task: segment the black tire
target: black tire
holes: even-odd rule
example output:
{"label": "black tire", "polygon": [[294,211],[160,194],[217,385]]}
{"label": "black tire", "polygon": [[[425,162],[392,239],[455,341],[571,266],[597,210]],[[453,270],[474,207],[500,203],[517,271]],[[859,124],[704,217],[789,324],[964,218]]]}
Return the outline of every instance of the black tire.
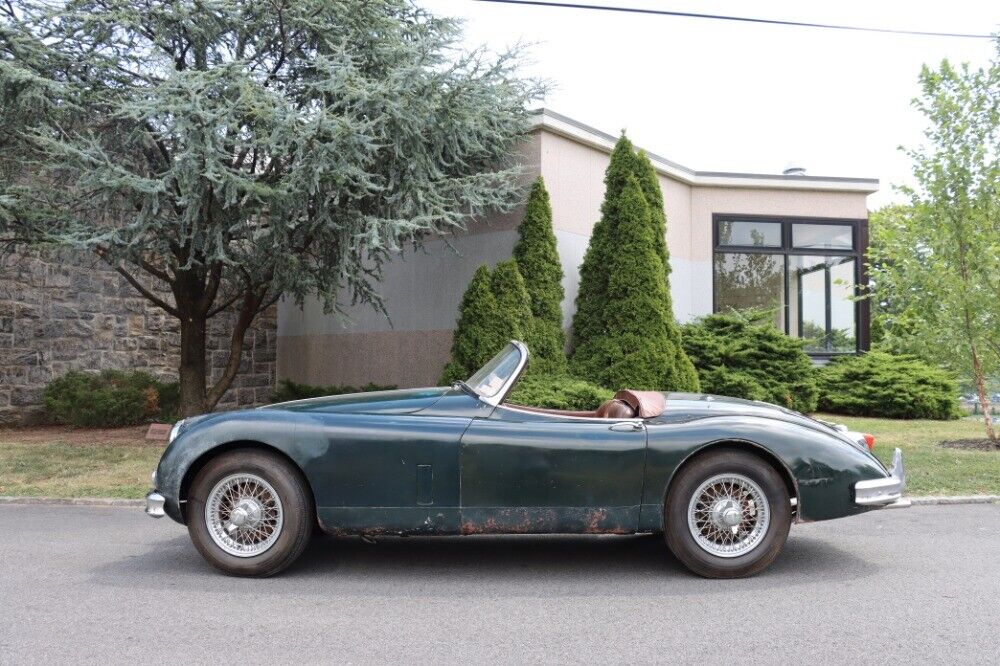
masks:
{"label": "black tire", "polygon": [[[267,577],[278,573],[293,563],[306,548],[316,523],[314,506],[305,480],[299,470],[282,457],[256,449],[235,449],[221,454],[207,463],[197,474],[190,487],[186,514],[189,533],[195,546],[204,558],[216,568],[229,575],[251,577]],[[205,507],[212,489],[222,480],[231,475],[242,473],[257,475],[269,483],[277,494],[282,506],[282,523],[279,535],[272,545],[261,554],[250,557],[232,555],[219,546],[212,537],[205,515]]]}
{"label": "black tire", "polygon": [[[666,542],[672,553],[692,572],[708,578],[737,578],[755,575],[768,567],[780,552],[787,538],[791,522],[791,511],[789,493],[781,476],[768,462],[751,453],[736,449],[719,449],[700,456],[684,466],[671,483],[664,505],[664,529]],[[770,512],[769,524],[763,536],[750,552],[734,557],[723,557],[712,553],[700,546],[689,529],[688,511],[693,495],[704,482],[719,474],[738,474],[751,480],[762,490]]]}

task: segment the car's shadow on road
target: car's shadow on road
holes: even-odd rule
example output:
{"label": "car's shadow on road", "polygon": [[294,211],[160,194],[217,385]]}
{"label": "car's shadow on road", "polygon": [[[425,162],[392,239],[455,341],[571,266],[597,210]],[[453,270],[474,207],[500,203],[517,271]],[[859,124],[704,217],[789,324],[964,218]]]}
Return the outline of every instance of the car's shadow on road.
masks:
{"label": "car's shadow on road", "polygon": [[201,558],[184,535],[160,542],[156,550],[101,565],[94,575],[104,583],[113,581],[134,586],[209,589],[243,589],[257,593],[281,592],[391,596],[418,585],[431,596],[452,593],[513,596],[521,595],[634,596],[724,592],[734,584],[754,589],[805,584],[819,576],[856,579],[875,574],[879,565],[859,558],[824,539],[793,533],[782,553],[769,569],[755,578],[738,581],[707,581],[691,575],[669,552],[661,536],[594,537],[590,536],[509,536],[380,538],[374,545],[357,538],[316,537],[298,562],[278,577],[264,581],[228,578],[217,573]]}

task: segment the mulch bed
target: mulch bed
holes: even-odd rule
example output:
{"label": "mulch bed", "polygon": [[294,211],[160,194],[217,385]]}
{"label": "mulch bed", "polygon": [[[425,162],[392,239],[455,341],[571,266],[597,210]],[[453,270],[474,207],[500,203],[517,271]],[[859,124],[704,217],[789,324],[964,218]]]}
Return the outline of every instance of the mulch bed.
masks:
{"label": "mulch bed", "polygon": [[968,439],[950,440],[941,442],[939,446],[946,448],[969,450],[987,451],[994,452],[1000,452],[1000,447],[998,447],[996,442],[987,438],[982,439]]}

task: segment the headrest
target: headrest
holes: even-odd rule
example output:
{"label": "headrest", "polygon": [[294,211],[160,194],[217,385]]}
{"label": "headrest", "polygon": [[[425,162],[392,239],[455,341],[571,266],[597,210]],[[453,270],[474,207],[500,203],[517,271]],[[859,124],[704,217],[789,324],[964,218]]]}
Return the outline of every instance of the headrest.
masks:
{"label": "headrest", "polygon": [[665,394],[654,391],[639,391],[624,389],[617,392],[613,398],[625,402],[635,410],[638,418],[651,418],[659,416],[665,411],[666,405]]}

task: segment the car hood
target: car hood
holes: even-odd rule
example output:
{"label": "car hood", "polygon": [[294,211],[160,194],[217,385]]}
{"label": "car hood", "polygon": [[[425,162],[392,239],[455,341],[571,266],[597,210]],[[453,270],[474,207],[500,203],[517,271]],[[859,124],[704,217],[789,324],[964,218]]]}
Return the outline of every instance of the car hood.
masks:
{"label": "car hood", "polygon": [[799,424],[833,434],[839,438],[851,442],[829,424],[812,418],[804,414],[775,404],[717,395],[684,393],[667,393],[667,407],[664,414],[675,418],[703,418],[711,416],[753,416],[776,419]]}
{"label": "car hood", "polygon": [[321,397],[275,404],[260,408],[264,410],[278,410],[298,412],[350,413],[367,414],[404,414],[416,412],[431,406],[451,389],[445,387],[406,389],[347,394]]}

